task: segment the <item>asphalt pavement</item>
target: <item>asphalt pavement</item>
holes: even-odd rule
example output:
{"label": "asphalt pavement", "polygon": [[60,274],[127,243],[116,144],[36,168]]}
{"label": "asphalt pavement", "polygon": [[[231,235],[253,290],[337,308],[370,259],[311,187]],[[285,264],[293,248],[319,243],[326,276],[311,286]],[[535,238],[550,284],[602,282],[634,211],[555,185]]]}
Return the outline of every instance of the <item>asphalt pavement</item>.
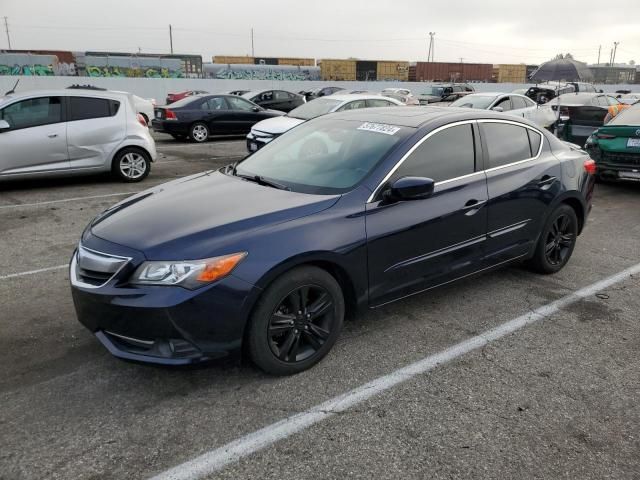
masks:
{"label": "asphalt pavement", "polygon": [[[286,379],[267,376],[245,362],[219,362],[195,368],[163,368],[124,362],[112,357],[75,319],[65,267],[84,227],[93,216],[127,195],[175,178],[228,164],[246,155],[243,139],[227,138],[199,145],[158,138],[160,157],[142,184],[124,185],[106,176],[0,184],[0,426],[0,479],[146,479],[234,442],[245,442],[250,434],[301,414],[325,402],[475,337],[640,263],[640,185],[598,185],[593,210],[568,267],[554,276],[539,276],[517,266],[473,278],[365,313],[346,323],[339,341],[325,360],[307,372]],[[379,478],[426,479],[640,479],[640,275],[633,274],[554,311],[538,321],[417,374],[283,437],[210,472],[205,478],[298,479]]]}

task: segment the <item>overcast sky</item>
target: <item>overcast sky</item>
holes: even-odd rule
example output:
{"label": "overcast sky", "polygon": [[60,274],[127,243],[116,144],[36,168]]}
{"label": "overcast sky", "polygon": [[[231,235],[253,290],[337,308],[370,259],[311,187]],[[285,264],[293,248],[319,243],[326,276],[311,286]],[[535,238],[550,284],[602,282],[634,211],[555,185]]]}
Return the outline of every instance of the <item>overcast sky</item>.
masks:
{"label": "overcast sky", "polygon": [[[399,1],[311,0],[184,0],[178,1],[152,0],[0,0],[0,17],[8,17],[12,45],[14,49],[52,49],[82,51],[93,50],[162,53],[169,52],[168,24],[174,24],[174,52],[202,54],[204,61],[210,61],[212,55],[251,55],[250,29],[255,28],[255,56],[380,59],[417,61],[426,60],[429,30],[435,32],[435,60],[496,63],[540,63],[561,52],[571,52],[579,60],[595,63],[598,57],[598,46],[602,45],[601,62],[607,62],[614,41],[620,42],[615,62],[640,61],[640,0],[579,1],[517,0],[405,0]],[[0,34],[0,48],[7,48],[7,38]]]}

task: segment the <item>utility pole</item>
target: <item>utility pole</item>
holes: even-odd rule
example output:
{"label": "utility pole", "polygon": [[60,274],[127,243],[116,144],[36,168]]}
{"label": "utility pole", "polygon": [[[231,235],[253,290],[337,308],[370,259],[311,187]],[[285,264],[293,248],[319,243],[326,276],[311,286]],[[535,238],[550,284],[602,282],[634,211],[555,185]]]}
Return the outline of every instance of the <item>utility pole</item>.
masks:
{"label": "utility pole", "polygon": [[618,46],[620,42],[619,41],[615,41],[617,42],[614,42],[614,47],[613,52],[612,63],[611,61],[612,67],[615,63],[615,59],[617,50],[617,46]]}
{"label": "utility pole", "polygon": [[169,24],[169,28],[170,44],[170,51],[172,55],[174,53],[173,46],[172,28],[172,26],[173,25]]}
{"label": "utility pole", "polygon": [[434,54],[435,42],[434,37],[436,33],[437,32],[429,32],[430,39],[429,46],[427,62],[433,62],[434,60]]}
{"label": "utility pole", "polygon": [[256,56],[255,55],[254,50],[254,30],[255,29],[251,28],[251,47],[252,57]]}
{"label": "utility pole", "polygon": [[613,51],[613,47],[610,51],[610,56],[608,65],[610,66],[612,65]]}
{"label": "utility pole", "polygon": [[599,65],[600,63],[601,49],[601,45],[599,45],[598,56],[597,64]]}
{"label": "utility pole", "polygon": [[8,47],[10,51],[12,49],[11,42],[8,25],[8,17],[6,16],[4,16],[5,29],[8,43]]}

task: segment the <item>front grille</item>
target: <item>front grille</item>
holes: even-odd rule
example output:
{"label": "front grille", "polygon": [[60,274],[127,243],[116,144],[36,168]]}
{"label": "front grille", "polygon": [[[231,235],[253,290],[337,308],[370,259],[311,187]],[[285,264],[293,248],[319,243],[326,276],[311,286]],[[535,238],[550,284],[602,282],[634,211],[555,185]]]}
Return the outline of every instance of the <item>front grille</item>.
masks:
{"label": "front grille", "polygon": [[74,285],[93,288],[101,287],[110,281],[131,259],[126,257],[117,256],[95,251],[82,246],[79,246],[72,260],[71,269],[71,280]]}
{"label": "front grille", "polygon": [[602,151],[601,157],[603,162],[608,163],[624,166],[635,167],[640,167],[640,154],[636,153],[614,153]]}

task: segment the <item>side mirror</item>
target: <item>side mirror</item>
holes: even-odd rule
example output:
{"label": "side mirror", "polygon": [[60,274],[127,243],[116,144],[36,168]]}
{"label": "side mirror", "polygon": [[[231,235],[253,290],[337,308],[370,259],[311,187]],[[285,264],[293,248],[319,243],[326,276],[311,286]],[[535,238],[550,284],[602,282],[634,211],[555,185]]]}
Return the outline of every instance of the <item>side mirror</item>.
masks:
{"label": "side mirror", "polygon": [[0,132],[7,130],[9,130],[11,127],[9,123],[5,120],[0,120]]}
{"label": "side mirror", "polygon": [[504,110],[504,108],[500,106],[496,106],[491,109],[492,110],[498,112],[503,112]]}
{"label": "side mirror", "polygon": [[416,200],[425,199],[433,195],[435,182],[431,178],[417,177],[403,177],[398,179],[391,185],[390,189],[385,192],[385,197],[391,200]]}
{"label": "side mirror", "polygon": [[261,110],[260,107],[256,106],[254,106],[253,108],[252,106],[252,111],[255,112],[259,112]]}

